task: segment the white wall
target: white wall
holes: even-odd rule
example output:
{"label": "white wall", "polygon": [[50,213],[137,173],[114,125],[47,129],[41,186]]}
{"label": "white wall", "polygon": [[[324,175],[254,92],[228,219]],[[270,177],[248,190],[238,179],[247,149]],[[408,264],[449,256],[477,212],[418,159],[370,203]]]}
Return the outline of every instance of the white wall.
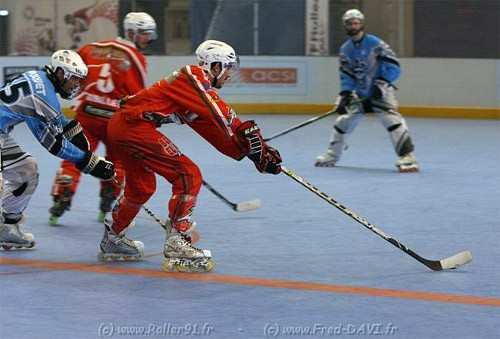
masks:
{"label": "white wall", "polygon": [[[500,60],[486,59],[452,59],[422,58],[402,58],[401,63],[403,72],[400,80],[397,84],[399,89],[398,96],[401,105],[410,106],[460,106],[483,107],[500,107]],[[243,57],[241,59],[241,67],[257,62],[270,64],[270,68],[280,64],[303,62],[306,66],[303,94],[292,93],[288,94],[284,93],[277,94],[275,89],[269,88],[258,90],[259,94],[254,94],[255,88],[243,87],[238,91],[227,91],[227,100],[236,103],[302,103],[323,104],[332,102],[333,98],[339,91],[338,68],[338,59],[331,57]],[[194,61],[194,57],[150,57],[150,80],[155,81],[161,79],[171,71]]]}
{"label": "white wall", "polygon": [[500,64],[498,60],[486,59],[442,59],[420,58],[408,58],[402,60],[403,73],[400,83],[399,99],[403,105],[426,105],[433,106],[437,105],[454,106],[500,107],[498,71]]}
{"label": "white wall", "polygon": [[[459,106],[482,107],[500,107],[500,60],[486,59],[448,59],[406,58],[401,60],[403,70],[402,79],[396,84],[399,88],[398,97],[401,105],[410,106]],[[298,69],[297,84],[280,86],[258,85],[243,85],[224,89],[223,93],[230,103],[285,103],[328,104],[339,91],[338,83],[337,58],[329,57],[243,57],[241,59],[241,67],[294,67]],[[194,62],[194,57],[172,57],[150,56],[149,61],[149,83],[156,81],[184,65]],[[48,57],[0,57],[0,83],[3,83],[3,67],[8,66],[42,65],[48,61]]]}

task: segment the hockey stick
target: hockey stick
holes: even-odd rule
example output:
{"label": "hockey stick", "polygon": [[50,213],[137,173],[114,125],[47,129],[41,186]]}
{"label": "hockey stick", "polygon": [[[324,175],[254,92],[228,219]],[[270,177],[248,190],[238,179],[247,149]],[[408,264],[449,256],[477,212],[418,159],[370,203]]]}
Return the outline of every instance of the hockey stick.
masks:
{"label": "hockey stick", "polygon": [[282,172],[292,179],[300,184],[324,200],[338,209],[342,212],[355,220],[359,223],[387,241],[434,271],[439,271],[447,269],[453,269],[471,262],[472,258],[472,255],[470,251],[464,251],[449,257],[439,260],[430,260],[422,257],[401,243],[396,239],[386,234],[380,229],[363,218],[354,213],[354,212],[320,190],[306,180],[285,167],[281,165]]}
{"label": "hockey stick", "polygon": [[[269,137],[264,139],[265,142],[272,140],[281,136],[289,133],[300,128],[308,125],[322,119],[327,117],[336,113],[338,113],[337,109],[339,108],[338,103],[336,107],[336,108],[329,111],[319,116],[311,118],[303,122],[289,128],[281,132],[275,134]],[[369,98],[365,97],[352,102],[351,105],[355,105],[363,103],[363,102]]]}
{"label": "hockey stick", "polygon": [[289,128],[281,132],[275,134],[263,140],[266,141],[266,142],[272,140],[281,136],[289,133],[295,130],[308,125],[322,119],[327,117],[336,113],[336,109],[327,112],[319,116],[315,117],[314,117],[296,125]]}
{"label": "hockey stick", "polygon": [[236,203],[232,202],[229,200],[216,190],[209,184],[205,181],[203,180],[202,182],[205,187],[212,193],[216,196],[226,204],[231,207],[234,211],[239,212],[244,212],[254,210],[260,207],[262,202],[258,199],[253,199],[253,200]]}
{"label": "hockey stick", "polygon": [[[169,220],[163,221],[153,212],[145,205],[142,205],[142,209],[158,223],[168,234],[169,230],[170,232],[171,224]],[[110,179],[120,186],[120,188],[123,192],[124,188],[124,184],[119,181],[116,177],[112,177],[114,178]]]}
{"label": "hockey stick", "polygon": [[163,221],[153,212],[146,206],[144,205],[142,205],[143,210],[157,222],[167,233],[168,234],[169,233],[171,228],[171,224],[169,220]]}

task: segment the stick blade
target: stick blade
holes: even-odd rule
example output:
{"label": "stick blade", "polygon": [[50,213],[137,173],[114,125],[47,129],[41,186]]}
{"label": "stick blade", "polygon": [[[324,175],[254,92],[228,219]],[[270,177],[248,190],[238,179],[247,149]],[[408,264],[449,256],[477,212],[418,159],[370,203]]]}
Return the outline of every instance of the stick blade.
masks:
{"label": "stick blade", "polygon": [[443,270],[446,269],[454,269],[458,267],[466,264],[472,261],[472,255],[470,251],[464,251],[450,257],[440,260],[440,263]]}
{"label": "stick blade", "polygon": [[261,206],[261,202],[260,199],[255,199],[253,200],[241,202],[236,204],[235,211],[240,212],[245,212],[257,209]]}

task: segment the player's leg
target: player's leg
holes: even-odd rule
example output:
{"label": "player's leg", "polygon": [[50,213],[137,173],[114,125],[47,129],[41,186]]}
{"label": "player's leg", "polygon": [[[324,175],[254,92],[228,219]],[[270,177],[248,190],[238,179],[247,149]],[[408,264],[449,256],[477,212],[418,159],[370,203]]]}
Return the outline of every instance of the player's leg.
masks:
{"label": "player's leg", "polygon": [[[51,195],[53,198],[53,204],[49,210],[50,215],[49,222],[50,225],[57,225],[59,219],[64,213],[66,211],[70,210],[72,199],[78,187],[81,175],[81,173],[71,161],[63,160],[56,174],[51,191]],[[93,152],[97,149],[99,142],[99,138],[85,130],[85,134],[90,144],[90,151]]]}
{"label": "player's leg", "polygon": [[202,183],[202,177],[199,168],[186,156],[181,154],[173,143],[159,132],[158,137],[154,139],[159,141],[154,147],[154,157],[148,157],[145,161],[147,166],[163,177],[172,184],[172,194],[168,206],[172,228],[167,237],[164,249],[165,260],[162,267],[168,271],[201,272],[206,272],[212,270],[214,266],[210,251],[197,248],[192,245],[191,235],[196,225],[192,218],[192,214]]}
{"label": "player's leg", "polygon": [[23,223],[23,213],[27,206],[38,184],[38,168],[35,159],[21,149],[11,137],[4,137],[0,142],[1,150],[1,158],[2,168],[0,184],[2,196],[2,215],[0,225],[0,246],[5,249],[16,248],[32,248],[35,244],[33,234],[22,231],[20,227]]}
{"label": "player's leg", "polygon": [[334,124],[328,148],[325,153],[317,157],[315,166],[320,167],[333,167],[339,160],[346,145],[346,139],[348,134],[352,133],[363,117],[364,113],[363,107],[360,103],[356,103],[347,108],[347,113],[339,115]]}
{"label": "player's leg", "polygon": [[53,203],[49,210],[50,215],[49,220],[49,224],[53,226],[58,224],[59,217],[63,215],[65,211],[70,210],[71,206],[72,198],[79,182],[81,173],[71,162],[65,160],[61,162],[61,166],[58,170],[54,179],[51,191],[51,195],[53,199]]}
{"label": "player's leg", "polygon": [[125,178],[125,187],[123,195],[113,208],[112,216],[112,220],[105,220],[105,229],[103,238],[100,245],[99,259],[103,260],[141,260],[144,254],[144,246],[142,242],[130,239],[125,235],[132,222],[144,203],[149,199],[156,189],[156,181],[154,172],[144,166],[144,164],[141,160],[125,158],[120,156],[123,161],[126,172],[132,174]]}
{"label": "player's leg", "polygon": [[106,158],[114,163],[116,176],[114,177],[118,180],[108,181],[101,181],[100,186],[100,199],[98,221],[103,222],[107,215],[112,209],[115,202],[120,195],[122,188],[122,183],[124,183],[125,175],[122,163],[118,158],[112,157],[108,155]]}
{"label": "player's leg", "polygon": [[[115,178],[118,180],[106,181],[100,181],[100,199],[98,221],[103,222],[107,215],[112,209],[115,202],[121,194],[125,176],[123,165],[119,157],[114,154],[116,153],[110,145],[107,134],[107,126],[109,120],[106,120],[106,125],[101,125],[100,132],[101,139],[105,146],[106,152],[106,159],[114,163],[115,169]],[[101,128],[105,126],[106,128]]]}
{"label": "player's leg", "polygon": [[388,132],[395,151],[399,158],[396,162],[396,166],[400,172],[416,172],[420,169],[418,163],[413,153],[414,147],[406,122],[402,115],[397,111],[398,105],[394,92],[394,88],[388,87],[383,95],[380,99],[372,101],[374,112]]}

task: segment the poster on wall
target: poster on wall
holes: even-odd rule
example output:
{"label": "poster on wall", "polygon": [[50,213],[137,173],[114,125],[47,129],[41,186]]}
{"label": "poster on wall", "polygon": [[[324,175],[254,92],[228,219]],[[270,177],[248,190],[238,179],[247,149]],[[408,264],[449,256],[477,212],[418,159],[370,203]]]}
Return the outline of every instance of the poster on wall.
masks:
{"label": "poster on wall", "polygon": [[113,39],[118,35],[118,0],[89,0],[71,1],[57,0],[59,12],[57,26],[62,28],[58,34],[58,42],[61,48],[75,49],[85,44],[97,41]]}
{"label": "poster on wall", "polygon": [[77,1],[55,0],[16,0],[13,15],[10,21],[10,31],[14,33],[9,48],[9,55],[49,55],[58,49],[75,49],[89,42],[111,39],[117,36],[118,30],[118,0],[83,0]]}
{"label": "poster on wall", "polygon": [[305,22],[306,26],[305,43],[305,47],[306,55],[311,56],[329,56],[329,0],[306,0]]}
{"label": "poster on wall", "polygon": [[54,0],[40,0],[36,2],[27,0],[18,0],[14,3],[15,8],[10,19],[10,27],[9,31],[14,33],[10,40],[9,55],[46,55],[52,53],[56,47],[54,13]]}

